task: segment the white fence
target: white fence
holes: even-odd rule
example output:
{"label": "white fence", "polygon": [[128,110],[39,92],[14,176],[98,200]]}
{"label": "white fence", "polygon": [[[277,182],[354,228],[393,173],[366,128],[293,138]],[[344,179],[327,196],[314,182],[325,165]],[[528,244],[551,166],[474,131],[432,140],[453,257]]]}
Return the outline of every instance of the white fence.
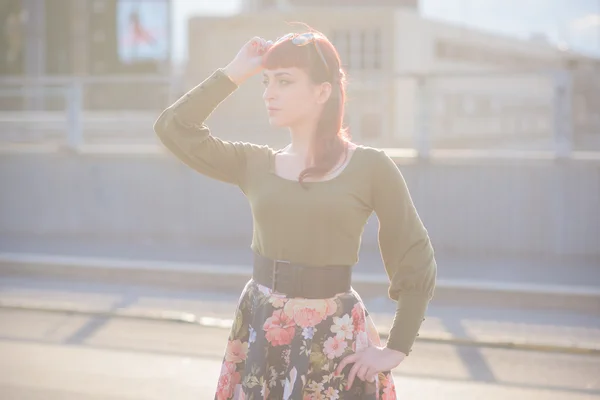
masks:
{"label": "white fence", "polygon": [[70,77],[45,77],[37,79],[0,78],[0,143],[50,143],[64,146],[75,150],[85,143],[106,142],[119,143],[135,143],[144,141],[159,110],[164,108],[177,97],[178,80],[164,77],[149,77],[139,76],[133,77],[113,76],[111,77],[78,78]]}
{"label": "white fence", "polygon": [[[568,157],[572,150],[600,151],[600,90],[589,89],[594,80],[583,86],[581,80],[567,71],[489,72],[476,72],[421,74],[407,74],[377,78],[378,85],[368,88],[375,97],[386,98],[387,107],[382,107],[387,122],[382,125],[391,132],[371,143],[366,139],[360,141],[380,147],[395,147],[412,148],[420,158],[428,158],[437,149],[467,149],[540,151],[551,152],[558,157]],[[145,144],[154,143],[151,126],[158,112],[183,93],[180,79],[150,76],[122,77],[107,76],[78,78],[66,77],[30,79],[14,78],[0,78],[0,143],[52,143],[76,150],[83,144]],[[241,122],[231,120],[229,108],[226,117],[216,123],[222,131],[234,130]],[[358,97],[369,82],[352,82],[350,90]],[[243,120],[243,126],[262,126],[259,121]],[[362,104],[356,103],[352,114],[359,114]],[[263,141],[258,132],[256,139],[251,132],[245,138]],[[351,123],[363,123],[351,115]]]}

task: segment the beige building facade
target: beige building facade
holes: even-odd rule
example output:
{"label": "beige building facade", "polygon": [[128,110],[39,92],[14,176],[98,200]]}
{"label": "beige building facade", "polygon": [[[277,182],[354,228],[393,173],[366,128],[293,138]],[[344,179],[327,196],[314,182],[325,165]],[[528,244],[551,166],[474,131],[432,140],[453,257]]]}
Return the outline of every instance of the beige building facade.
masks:
{"label": "beige building facade", "polygon": [[[427,136],[431,145],[446,147],[460,146],[466,143],[491,143],[504,137],[533,137],[541,135],[553,135],[556,87],[565,77],[554,72],[568,68],[570,55],[546,43],[503,37],[422,18],[415,9],[394,7],[368,7],[319,7],[277,8],[218,18],[197,17],[189,21],[189,57],[185,78],[187,89],[197,84],[216,68],[226,65],[245,42],[255,35],[273,39],[291,31],[303,31],[303,26],[289,22],[301,21],[322,32],[336,45],[349,78],[346,121],[355,142],[382,147],[418,147],[420,138]],[[261,77],[254,77],[233,94],[210,118],[211,127],[222,137],[270,144],[279,147],[290,139],[285,132],[279,132],[270,127],[262,98]]]}

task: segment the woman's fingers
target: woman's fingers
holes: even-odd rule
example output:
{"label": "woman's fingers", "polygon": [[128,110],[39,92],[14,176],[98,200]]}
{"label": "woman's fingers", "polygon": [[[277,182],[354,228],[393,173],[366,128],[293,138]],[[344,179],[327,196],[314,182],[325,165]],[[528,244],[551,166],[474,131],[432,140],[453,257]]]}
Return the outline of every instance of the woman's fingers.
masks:
{"label": "woman's fingers", "polygon": [[262,54],[264,50],[264,46],[266,42],[265,39],[261,38],[262,37],[254,36],[250,41],[251,47],[253,51],[257,54]]}
{"label": "woman's fingers", "polygon": [[369,375],[369,370],[375,371],[366,364],[362,363],[359,361],[354,364],[348,376],[347,389],[351,388],[356,378],[360,379],[360,380],[372,382],[373,380],[373,374]]}
{"label": "woman's fingers", "polygon": [[347,389],[349,389],[353,384],[355,379],[357,378],[367,382],[374,382],[378,371],[377,366],[373,365],[373,359],[369,356],[368,352],[363,350],[363,351],[348,356],[343,359],[335,370],[335,374],[338,376],[347,364],[354,363],[348,374]]}
{"label": "woman's fingers", "polygon": [[360,355],[359,353],[355,353],[345,357],[338,365],[335,371],[335,375],[339,375],[343,372],[342,371],[346,366],[348,364],[355,362],[359,359]]}
{"label": "woman's fingers", "polygon": [[361,380],[365,381],[366,380],[368,375],[367,374],[369,370],[369,366],[365,364],[362,364],[358,371],[356,376]]}
{"label": "woman's fingers", "polygon": [[348,373],[347,389],[349,389],[352,385],[357,374],[359,369],[362,365],[359,361],[356,361],[350,370],[349,375]]}
{"label": "woman's fingers", "polygon": [[371,383],[375,381],[375,378],[377,374],[377,372],[375,369],[371,368],[369,368],[366,374],[366,381]]}

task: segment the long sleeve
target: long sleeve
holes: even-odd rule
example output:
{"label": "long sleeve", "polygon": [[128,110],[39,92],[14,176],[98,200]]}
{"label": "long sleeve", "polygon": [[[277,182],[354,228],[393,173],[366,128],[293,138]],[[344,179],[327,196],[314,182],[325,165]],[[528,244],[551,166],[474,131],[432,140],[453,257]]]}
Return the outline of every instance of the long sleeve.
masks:
{"label": "long sleeve", "polygon": [[436,281],[437,267],[431,242],[427,232],[416,210],[404,179],[399,169],[391,158],[380,149],[374,169],[372,197],[373,207],[379,221],[378,239],[383,262],[390,281],[388,296],[397,302],[397,309],[386,347],[400,351],[408,355],[417,336],[429,302],[433,296]]}
{"label": "long sleeve", "polygon": [[165,147],[184,163],[198,172],[211,178],[241,186],[244,180],[248,158],[253,154],[266,151],[267,146],[258,145],[244,142],[229,142],[213,136],[208,128],[204,123],[217,106],[236,90],[237,86],[221,69],[217,69],[213,74],[180,98],[173,104],[162,112],[154,124],[154,130]]}

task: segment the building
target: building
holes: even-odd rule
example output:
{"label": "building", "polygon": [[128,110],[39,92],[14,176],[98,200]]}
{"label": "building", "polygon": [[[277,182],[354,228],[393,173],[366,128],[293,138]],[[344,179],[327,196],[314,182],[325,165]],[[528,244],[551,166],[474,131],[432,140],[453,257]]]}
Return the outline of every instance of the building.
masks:
{"label": "building", "polygon": [[[285,21],[301,21],[321,31],[336,45],[350,78],[346,118],[355,141],[384,147],[391,146],[409,147],[417,144],[414,139],[426,131],[435,146],[461,147],[467,144],[489,143],[510,138],[553,136],[555,128],[556,93],[564,94],[566,103],[572,101],[570,92],[561,89],[562,75],[553,73],[570,67],[573,55],[538,40],[520,40],[426,19],[419,15],[415,0],[396,7],[389,1],[369,2],[369,7],[356,6],[351,2],[320,1],[320,7],[290,0],[269,1],[249,0],[244,5],[245,12],[231,17],[196,17],[189,21],[189,57],[186,75],[187,87],[196,84],[216,68],[226,65],[235,55],[240,46],[254,35],[275,39],[290,31],[302,30],[301,26],[290,24]],[[261,95],[260,77],[249,81],[224,103],[211,117],[211,125],[226,137],[278,145],[288,140],[287,136],[276,135],[269,126]]]}
{"label": "building", "polygon": [[[66,80],[76,77],[129,76],[149,75],[154,76],[168,76],[171,69],[171,45],[170,0],[142,0],[133,2],[126,0],[1,0],[0,5],[0,66],[0,77],[33,77],[37,78],[62,77]],[[148,84],[141,84],[134,88],[135,83],[131,82],[125,89],[122,84],[95,84],[86,88],[84,99],[89,107],[133,107],[137,103],[141,108],[157,106],[149,100],[160,96],[155,87],[147,91]],[[53,101],[44,98],[43,103],[51,108]]]}
{"label": "building", "polygon": [[330,8],[334,7],[338,9],[343,8],[389,7],[390,8],[404,8],[417,9],[419,0],[372,0],[368,1],[362,0],[242,0],[242,8],[243,12],[259,12],[276,10],[277,11],[288,11],[292,10],[296,11],[303,8],[320,7]]}

